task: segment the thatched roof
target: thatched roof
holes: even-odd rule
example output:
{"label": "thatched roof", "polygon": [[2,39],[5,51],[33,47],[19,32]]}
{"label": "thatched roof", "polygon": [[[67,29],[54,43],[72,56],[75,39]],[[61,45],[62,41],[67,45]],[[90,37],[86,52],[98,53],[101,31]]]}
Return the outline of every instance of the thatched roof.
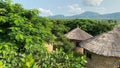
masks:
{"label": "thatched roof", "polygon": [[104,33],[100,35],[93,38],[87,39],[89,40],[83,41],[81,44],[80,42],[80,46],[81,46],[87,50],[96,54],[106,56],[120,57],[120,27],[117,27],[113,29],[113,30],[106,33]]}
{"label": "thatched roof", "polygon": [[65,35],[68,39],[75,40],[85,40],[92,37],[91,35],[86,32],[82,30],[78,27],[72,30],[66,34]]}

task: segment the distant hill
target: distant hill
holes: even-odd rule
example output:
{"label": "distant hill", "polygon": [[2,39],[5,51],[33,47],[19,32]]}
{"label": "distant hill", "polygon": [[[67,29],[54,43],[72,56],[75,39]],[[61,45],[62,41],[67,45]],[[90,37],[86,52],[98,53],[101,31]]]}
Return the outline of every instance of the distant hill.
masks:
{"label": "distant hill", "polygon": [[107,14],[101,14],[94,12],[86,11],[88,12],[85,12],[81,14],[71,16],[57,15],[52,16],[48,16],[49,18],[62,19],[75,19],[82,18],[95,19],[120,19],[120,12],[113,13]]}

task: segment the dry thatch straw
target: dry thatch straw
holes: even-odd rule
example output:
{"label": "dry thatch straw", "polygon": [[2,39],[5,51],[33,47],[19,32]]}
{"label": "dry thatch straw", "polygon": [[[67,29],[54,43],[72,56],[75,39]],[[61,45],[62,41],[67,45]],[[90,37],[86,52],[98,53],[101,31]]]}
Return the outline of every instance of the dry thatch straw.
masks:
{"label": "dry thatch straw", "polygon": [[100,35],[93,38],[87,39],[89,40],[83,41],[81,44],[80,42],[80,46],[81,46],[87,50],[96,54],[105,56],[109,56],[120,57],[120,26],[116,26],[113,30],[106,33],[104,33]]}
{"label": "dry thatch straw", "polygon": [[85,40],[92,37],[92,35],[91,35],[86,32],[82,30],[78,27],[72,30],[66,34],[65,35],[68,39],[75,40]]}

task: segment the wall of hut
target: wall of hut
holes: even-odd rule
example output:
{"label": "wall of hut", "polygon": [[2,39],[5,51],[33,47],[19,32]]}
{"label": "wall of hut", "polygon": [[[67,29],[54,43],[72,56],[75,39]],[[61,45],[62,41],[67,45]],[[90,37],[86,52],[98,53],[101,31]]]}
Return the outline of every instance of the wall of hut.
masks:
{"label": "wall of hut", "polygon": [[[118,67],[118,63],[120,59],[120,58],[112,57],[107,57],[98,55],[93,53],[88,52],[86,53],[87,57],[87,62],[86,67],[89,68],[120,68]],[[88,53],[88,54],[87,55],[87,53]]]}
{"label": "wall of hut", "polygon": [[84,54],[84,49],[81,47],[76,47],[75,50],[76,53],[80,54]]}
{"label": "wall of hut", "polygon": [[74,45],[75,52],[79,54],[84,54],[84,49],[83,48],[79,46],[79,44],[81,41],[74,40],[70,40],[70,43],[71,41]]}
{"label": "wall of hut", "polygon": [[53,45],[51,44],[45,44],[45,46],[49,52],[53,51]]}

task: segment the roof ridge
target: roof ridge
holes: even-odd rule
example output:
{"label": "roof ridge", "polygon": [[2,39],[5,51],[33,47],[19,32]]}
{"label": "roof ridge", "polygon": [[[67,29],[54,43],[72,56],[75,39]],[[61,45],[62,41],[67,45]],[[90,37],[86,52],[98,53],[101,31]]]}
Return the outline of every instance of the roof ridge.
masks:
{"label": "roof ridge", "polygon": [[93,36],[89,34],[83,30],[77,27],[78,28],[73,29],[64,35],[67,37],[67,38],[77,40],[85,40]]}

